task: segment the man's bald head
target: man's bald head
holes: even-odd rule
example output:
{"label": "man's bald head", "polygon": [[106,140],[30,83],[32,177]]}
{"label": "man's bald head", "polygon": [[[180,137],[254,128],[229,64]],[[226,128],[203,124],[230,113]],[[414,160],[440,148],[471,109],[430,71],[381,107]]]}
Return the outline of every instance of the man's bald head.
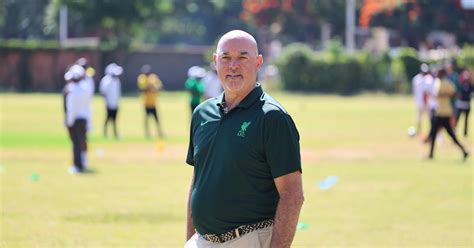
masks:
{"label": "man's bald head", "polygon": [[257,43],[254,37],[248,33],[242,30],[232,30],[223,35],[220,39],[217,45],[216,54],[220,54],[222,52],[221,50],[222,44],[229,40],[242,40],[243,42],[247,42],[251,43],[254,48],[255,54],[256,55],[258,55],[258,50]]}
{"label": "man's bald head", "polygon": [[257,44],[255,38],[247,32],[240,30],[233,30],[223,35],[218,43],[216,51],[213,55],[214,62],[216,67],[217,73],[223,85],[226,97],[226,101],[233,102],[237,102],[241,100],[255,87],[256,83],[257,74],[263,62],[263,57],[258,52]]}

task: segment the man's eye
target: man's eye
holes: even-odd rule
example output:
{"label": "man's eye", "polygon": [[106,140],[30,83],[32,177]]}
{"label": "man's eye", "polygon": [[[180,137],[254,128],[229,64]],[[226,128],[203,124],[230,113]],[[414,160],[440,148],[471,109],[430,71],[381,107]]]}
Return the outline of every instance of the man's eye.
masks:
{"label": "man's eye", "polygon": [[245,60],[249,58],[245,56],[241,56],[242,57],[238,57],[240,58],[238,59]]}

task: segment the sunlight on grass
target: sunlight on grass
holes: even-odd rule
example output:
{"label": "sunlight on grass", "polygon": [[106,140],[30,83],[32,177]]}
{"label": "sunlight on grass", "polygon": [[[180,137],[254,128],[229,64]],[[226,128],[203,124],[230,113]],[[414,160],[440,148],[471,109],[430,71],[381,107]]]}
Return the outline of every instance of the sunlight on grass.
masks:
{"label": "sunlight on grass", "polygon": [[[71,163],[71,145],[63,124],[62,99],[59,94],[0,94],[2,107],[0,140],[1,156],[0,168],[2,225],[0,247],[183,247],[185,235],[185,205],[192,169],[184,163],[187,147],[190,115],[187,105],[187,95],[181,92],[160,94],[159,109],[166,137],[162,140],[148,140],[144,137],[142,100],[134,96],[123,97],[119,114],[120,140],[103,138],[102,124],[105,112],[103,100],[96,95],[93,104],[93,129],[89,136],[89,160],[94,173],[75,176],[66,173]],[[466,163],[461,163],[461,154],[445,134],[443,144],[438,144],[434,161],[425,160],[429,147],[415,138],[407,137],[407,128],[414,123],[413,101],[410,96],[364,95],[349,97],[291,94],[275,92],[275,96],[291,114],[299,130],[301,141],[305,201],[300,220],[305,226],[297,231],[293,247],[398,247],[402,246],[421,247],[473,246],[472,210],[473,204],[472,159]],[[325,191],[319,187],[319,182],[332,175],[339,177],[337,183]],[[472,140],[461,138],[472,152]]]}

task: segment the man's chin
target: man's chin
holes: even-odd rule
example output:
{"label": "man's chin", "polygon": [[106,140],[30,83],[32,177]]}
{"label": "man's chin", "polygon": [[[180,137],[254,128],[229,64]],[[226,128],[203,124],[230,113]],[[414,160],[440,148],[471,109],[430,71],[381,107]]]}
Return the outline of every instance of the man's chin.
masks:
{"label": "man's chin", "polygon": [[231,92],[237,92],[243,89],[244,83],[241,81],[235,82],[237,81],[233,81],[229,82],[226,82],[225,85],[226,90],[227,90]]}

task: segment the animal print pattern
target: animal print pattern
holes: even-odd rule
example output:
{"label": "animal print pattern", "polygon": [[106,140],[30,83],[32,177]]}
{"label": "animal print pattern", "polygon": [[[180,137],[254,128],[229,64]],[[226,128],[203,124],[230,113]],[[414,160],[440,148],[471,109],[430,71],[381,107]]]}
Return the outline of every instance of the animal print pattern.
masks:
{"label": "animal print pattern", "polygon": [[215,243],[223,243],[239,237],[245,234],[252,232],[256,230],[262,229],[273,225],[274,221],[273,219],[269,219],[261,222],[256,223],[247,225],[244,225],[237,228],[228,232],[220,234],[208,234],[200,235],[206,240]]}

